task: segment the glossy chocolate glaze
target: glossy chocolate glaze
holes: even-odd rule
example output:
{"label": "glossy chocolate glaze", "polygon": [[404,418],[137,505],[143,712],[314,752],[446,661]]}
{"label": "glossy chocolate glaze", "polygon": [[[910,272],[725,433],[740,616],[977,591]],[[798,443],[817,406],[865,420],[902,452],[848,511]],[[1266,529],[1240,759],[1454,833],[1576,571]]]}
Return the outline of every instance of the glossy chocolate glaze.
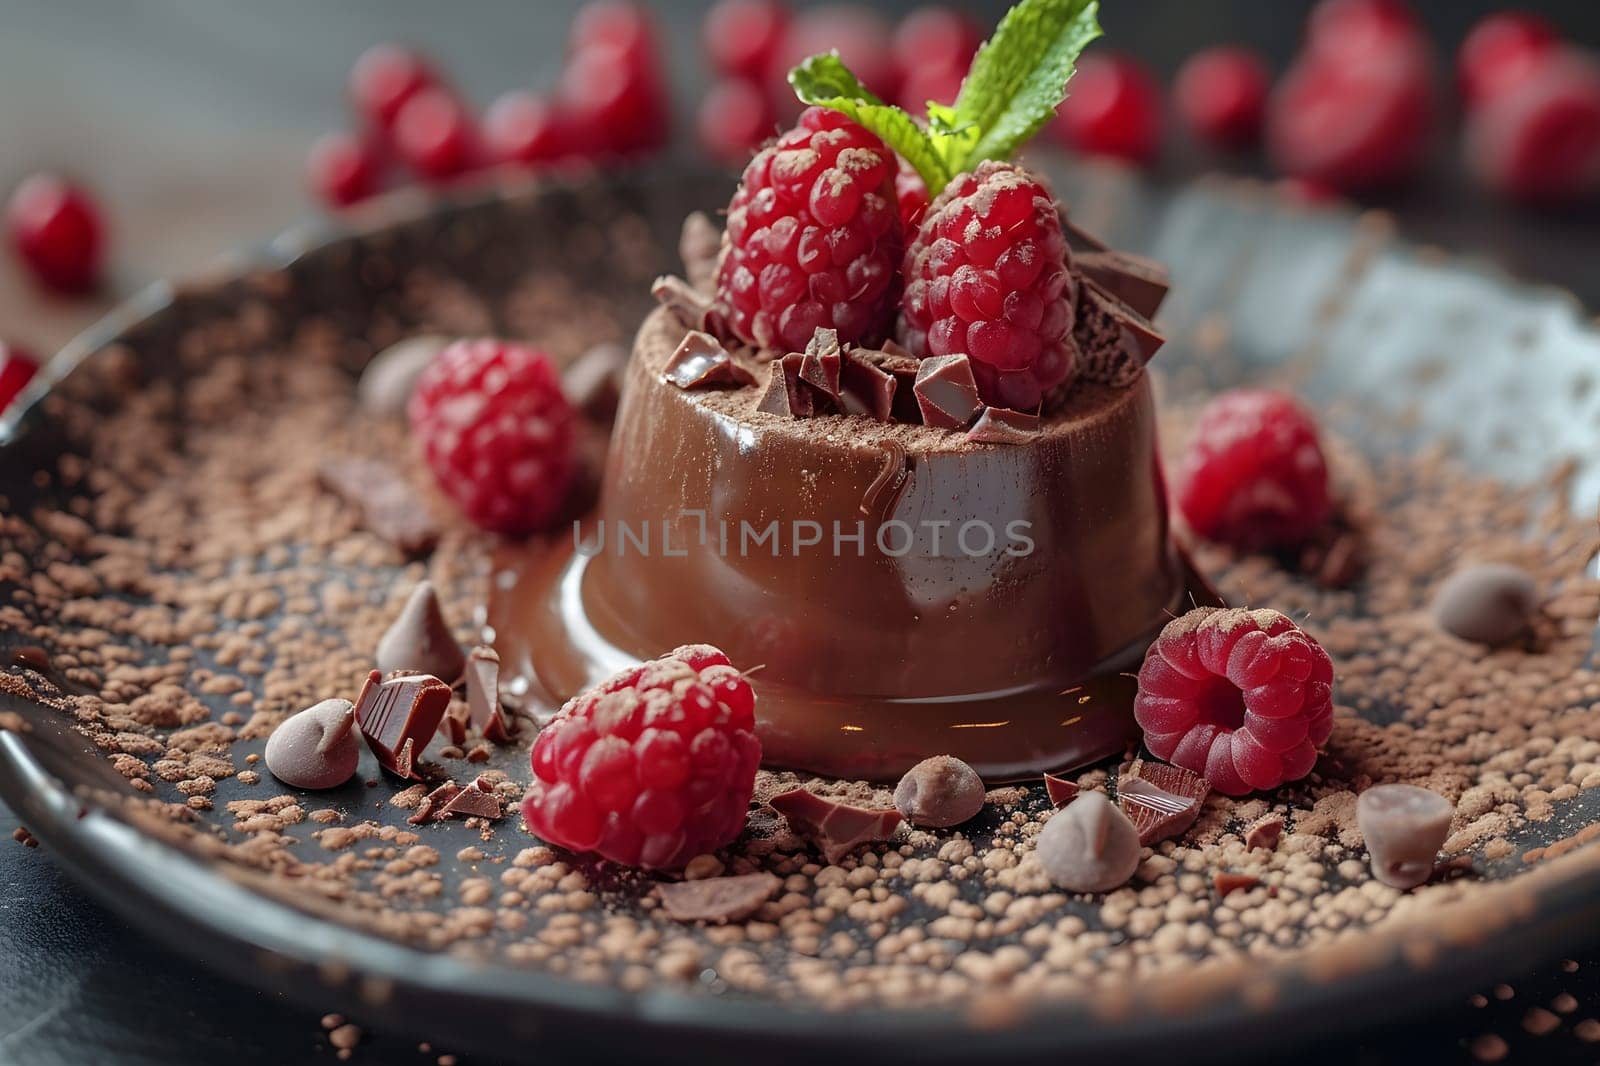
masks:
{"label": "glossy chocolate glaze", "polygon": [[[767,763],[845,777],[892,778],[930,754],[955,754],[992,780],[1083,764],[1121,750],[1136,734],[1129,713],[1132,672],[1155,630],[1186,607],[1192,584],[1170,537],[1149,378],[1120,389],[1084,383],[1028,444],[976,444],[957,432],[843,416],[798,420],[756,411],[765,382],[734,390],[683,390],[664,381],[663,369],[686,331],[667,311],[657,311],[642,326],[628,373],[598,510],[585,527],[586,558],[568,543],[507,549],[497,561],[489,619],[509,675],[532,670],[548,693],[561,700],[623,665],[693,641],[716,644],[753,673]],[[820,522],[822,543],[806,547],[791,535],[795,522]],[[778,547],[741,537],[741,521],[757,535],[777,521]],[[879,525],[894,520],[884,543],[903,556],[886,555],[874,542]],[[865,544],[831,538],[835,519],[846,537],[863,524]],[[1026,522],[1031,554],[1014,534],[1013,522]],[[969,522],[968,535],[963,552],[955,535]]]}

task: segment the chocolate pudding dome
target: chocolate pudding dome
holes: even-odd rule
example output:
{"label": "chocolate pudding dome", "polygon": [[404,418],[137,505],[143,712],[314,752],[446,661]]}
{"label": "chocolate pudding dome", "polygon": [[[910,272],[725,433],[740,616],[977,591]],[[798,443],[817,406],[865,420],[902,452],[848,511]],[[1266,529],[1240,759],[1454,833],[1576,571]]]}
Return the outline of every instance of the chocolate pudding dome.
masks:
{"label": "chocolate pudding dome", "polygon": [[[954,754],[992,781],[1079,766],[1119,751],[1135,738],[1132,674],[1161,625],[1189,606],[1191,580],[1170,535],[1152,389],[1144,366],[1163,341],[1150,322],[1166,290],[1165,272],[1148,261],[1108,249],[1063,221],[1068,213],[1036,174],[995,158],[916,180],[881,139],[836,111],[816,106],[748,166],[719,242],[704,215],[690,218],[683,243],[687,278],[658,281],[659,306],[638,329],[596,510],[566,557],[548,561],[508,618],[539,682],[563,700],[620,667],[692,641],[717,645],[751,678],[765,763],[850,778],[893,779],[929,755]],[[795,73],[799,89],[807,70],[838,59],[819,56]]]}

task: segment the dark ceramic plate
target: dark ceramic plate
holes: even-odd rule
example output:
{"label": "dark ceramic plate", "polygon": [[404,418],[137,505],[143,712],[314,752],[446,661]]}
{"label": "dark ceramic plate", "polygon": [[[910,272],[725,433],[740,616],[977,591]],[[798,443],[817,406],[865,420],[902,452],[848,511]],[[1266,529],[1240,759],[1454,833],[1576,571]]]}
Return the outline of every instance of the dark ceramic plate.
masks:
{"label": "dark ceramic plate", "polygon": [[[1013,1011],[861,1011],[823,1016],[779,1002],[659,989],[635,993],[574,983],[534,969],[420,950],[306,912],[265,891],[249,876],[149,832],[120,809],[126,782],[56,716],[5,698],[0,708],[26,714],[28,732],[0,732],[0,795],[87,890],[200,961],[330,1010],[341,1008],[452,1047],[510,1055],[557,1054],[578,1044],[598,1058],[712,1060],[746,1054],[786,1062],[862,1052],[926,1062],[1004,1056],[1009,1062],[1116,1054],[1120,1060],[1232,1057],[1398,1016],[1591,939],[1600,917],[1600,849],[1581,849],[1531,869],[1514,859],[1478,863],[1476,891],[1386,933],[1354,935],[1280,959],[1145,980],[1135,987]],[[1346,430],[1379,450],[1447,440],[1484,471],[1527,482],[1574,455],[1573,500],[1593,501],[1600,483],[1600,391],[1588,385],[1600,362],[1600,337],[1566,296],[1531,289],[1392,241],[1381,220],[1291,208],[1251,188],[1220,184],[1161,193],[1107,172],[1070,172],[1057,181],[1080,223],[1120,246],[1153,254],[1172,265],[1177,284],[1162,319],[1173,341],[1160,356],[1170,393],[1244,380],[1264,365],[1291,365],[1300,386]],[[236,277],[147,292],[67,349],[0,429],[0,494],[19,515],[55,497],[32,473],[51,464],[64,439],[45,393],[52,387],[92,405],[117,403],[108,346],[149,378],[187,373],[175,345],[184,330],[235,313],[242,300],[265,301],[286,319],[314,311],[360,337],[374,317],[423,326],[393,285],[395,263],[421,263],[483,296],[497,329],[511,329],[505,282],[529,257],[560,257],[584,285],[615,299],[619,317],[640,316],[650,275],[676,267],[667,253],[686,210],[720,204],[729,185],[720,175],[644,173],[581,187],[506,187],[426,211],[388,203],[368,229],[340,236],[285,237]],[[1521,829],[1516,851],[1551,842],[1600,817],[1600,791],[1579,794],[1556,819]],[[626,256],[579,221],[638,215],[647,231]],[[505,750],[496,765],[525,777],[524,755]],[[223,781],[216,798],[219,812],[243,787]],[[377,817],[399,823],[407,813],[386,807]],[[0,628],[6,662],[17,637]],[[445,878],[463,876],[447,858]]]}

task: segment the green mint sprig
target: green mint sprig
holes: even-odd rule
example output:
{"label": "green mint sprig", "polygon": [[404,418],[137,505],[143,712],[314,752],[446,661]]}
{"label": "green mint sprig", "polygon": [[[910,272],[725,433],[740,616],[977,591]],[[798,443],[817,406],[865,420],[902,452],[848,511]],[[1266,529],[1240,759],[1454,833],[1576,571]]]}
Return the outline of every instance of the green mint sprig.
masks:
{"label": "green mint sprig", "polygon": [[955,177],[985,159],[1006,159],[1048,122],[1064,97],[1079,54],[1102,33],[1097,20],[1098,0],[1021,0],[1005,16],[991,38],[978,50],[953,107],[929,101],[924,124],[902,109],[884,103],[865,88],[835,53],[812,56],[791,71],[788,79],[802,103],[840,111],[885,141],[917,170],[934,197]]}

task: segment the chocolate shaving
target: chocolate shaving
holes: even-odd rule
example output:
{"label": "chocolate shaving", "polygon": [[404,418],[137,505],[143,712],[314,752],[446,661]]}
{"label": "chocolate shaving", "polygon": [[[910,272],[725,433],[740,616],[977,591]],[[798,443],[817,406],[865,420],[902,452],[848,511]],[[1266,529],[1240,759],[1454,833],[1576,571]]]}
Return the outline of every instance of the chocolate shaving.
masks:
{"label": "chocolate shaving", "polygon": [[479,817],[497,821],[502,815],[502,807],[499,799],[494,793],[492,784],[479,776],[446,801],[438,816],[442,819],[454,815],[465,817]]}
{"label": "chocolate shaving", "polygon": [[1247,850],[1263,849],[1268,851],[1275,850],[1285,826],[1282,815],[1272,814],[1264,817],[1252,825],[1246,832],[1244,843]]}
{"label": "chocolate shaving", "polygon": [[705,330],[709,324],[714,302],[683,279],[673,275],[664,275],[657,278],[652,285],[652,296],[661,304],[671,310],[683,325],[694,330]]}
{"label": "chocolate shaving", "polygon": [[800,787],[773,797],[767,803],[786,818],[791,830],[815,843],[829,863],[836,863],[861,845],[870,842],[890,839],[903,821],[898,809],[868,810],[827,798]]}
{"label": "chocolate shaving", "polygon": [[608,342],[592,346],[563,369],[561,379],[562,391],[574,409],[591,421],[604,424],[613,420],[619,403],[623,373],[629,360],[629,353],[620,345]]}
{"label": "chocolate shaving", "polygon": [[1044,779],[1048,796],[1053,806],[1059,808],[1064,806],[1078,796],[1081,791],[1081,787],[1074,782],[1065,778],[1046,773]]}
{"label": "chocolate shaving", "polygon": [[698,388],[723,386],[740,387],[757,383],[755,376],[737,362],[731,354],[713,336],[698,330],[690,330],[670,358],[664,370],[665,379],[680,389],[688,390]]}
{"label": "chocolate shaving", "polygon": [[1139,832],[1141,843],[1147,845],[1178,835],[1194,824],[1210,787],[1204,779],[1182,768],[1139,760],[1119,779],[1117,796],[1118,804]]}
{"label": "chocolate shaving", "polygon": [[1234,891],[1248,890],[1257,886],[1261,883],[1260,879],[1253,875],[1229,871],[1219,871],[1214,874],[1213,882],[1214,888],[1219,898],[1224,898]]}
{"label": "chocolate shaving", "polygon": [[965,354],[931,357],[921,361],[913,388],[924,424],[940,428],[962,429],[972,422],[982,405],[970,361]]}
{"label": "chocolate shaving", "polygon": [[1087,379],[1116,387],[1123,387],[1133,382],[1165,341],[1164,336],[1143,316],[1086,276],[1080,286],[1072,337],[1080,352],[1080,374]]}
{"label": "chocolate shaving", "polygon": [[908,482],[909,472],[905,448],[896,441],[882,442],[883,456],[883,466],[865,491],[859,507],[861,514],[886,516],[892,512]]}
{"label": "chocolate shaving", "polygon": [[1024,444],[1038,436],[1040,420],[1038,412],[1021,412],[1004,408],[984,407],[977,420],[966,433],[967,440],[979,443],[1010,444]]}
{"label": "chocolate shaving", "polygon": [[467,704],[470,724],[487,739],[495,743],[505,743],[511,739],[512,729],[501,708],[498,685],[500,662],[499,654],[489,646],[477,646],[469,654],[465,671]]}
{"label": "chocolate shaving", "polygon": [[323,460],[319,465],[319,480],[330,491],[359,510],[365,527],[409,556],[425,555],[437,545],[441,531],[423,499],[393,467],[383,461],[352,457],[336,457]]}
{"label": "chocolate shaving", "polygon": [[414,768],[415,758],[436,731],[450,703],[451,688],[431,675],[406,675],[384,680],[377,671],[371,671],[355,705],[356,717],[368,746],[384,768],[404,778],[420,780]]}
{"label": "chocolate shaving", "polygon": [[1170,288],[1170,277],[1165,267],[1154,260],[1122,251],[1107,250],[1084,253],[1074,257],[1074,263],[1084,275],[1145,319],[1153,319]]}
{"label": "chocolate shaving", "polygon": [[668,917],[681,922],[705,921],[721,924],[746,918],[753,914],[769,899],[782,883],[779,878],[769,873],[762,872],[734,876],[718,877],[690,881],[662,883],[656,887]]}

